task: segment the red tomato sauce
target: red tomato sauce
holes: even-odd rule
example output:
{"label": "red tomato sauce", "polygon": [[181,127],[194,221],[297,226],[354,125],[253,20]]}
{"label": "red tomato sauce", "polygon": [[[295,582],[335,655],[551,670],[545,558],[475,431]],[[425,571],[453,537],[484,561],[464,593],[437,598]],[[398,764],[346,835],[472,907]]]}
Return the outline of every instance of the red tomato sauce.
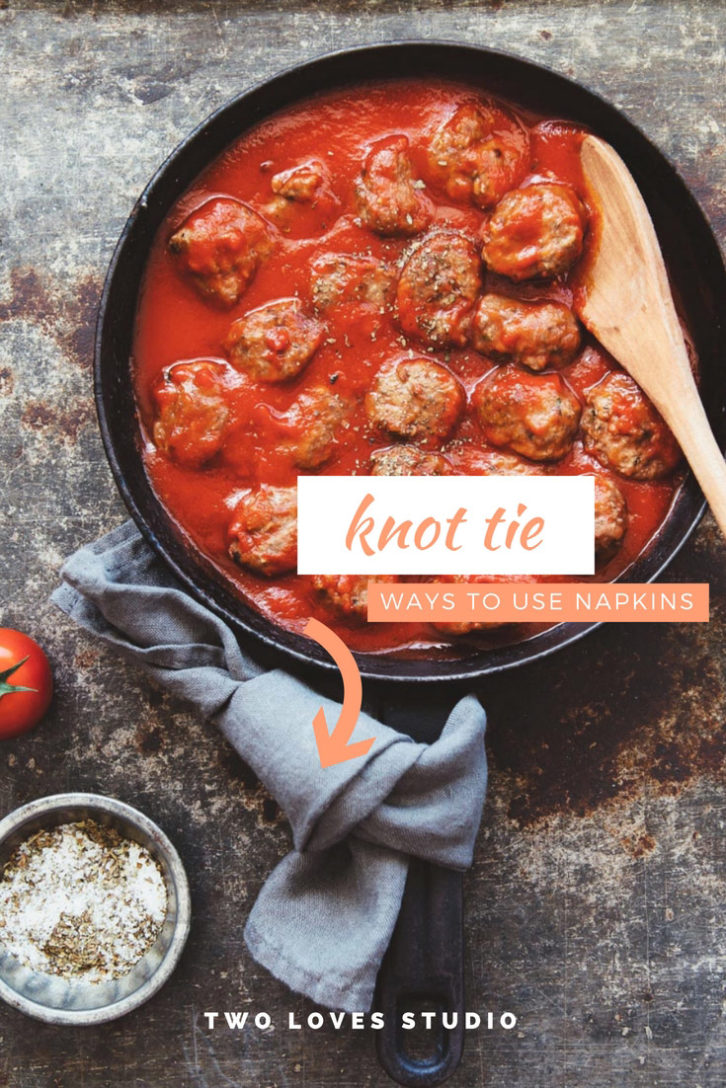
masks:
{"label": "red tomato sauce", "polygon": [[[269,579],[239,567],[228,555],[228,531],[236,498],[258,483],[293,486],[298,471],[284,445],[291,425],[281,417],[303,390],[322,385],[356,403],[345,438],[317,471],[328,474],[368,474],[371,450],[395,443],[372,435],[362,402],[374,376],[386,359],[425,349],[403,335],[393,307],[382,314],[352,300],[324,313],[325,338],[299,376],[276,384],[244,382],[229,394],[233,428],[220,453],[201,467],[184,467],[153,445],[154,390],[165,368],[181,360],[225,358],[222,346],[232,322],[250,310],[281,297],[297,296],[310,305],[310,261],[324,253],[366,254],[395,265],[416,239],[379,236],[361,224],[353,200],[353,186],[372,143],[404,132],[416,176],[424,179],[434,227],[450,227],[476,240],[488,214],[467,200],[454,200],[431,176],[426,153],[432,135],[460,105],[478,95],[471,87],[439,81],[400,80],[331,91],[287,109],[248,131],[205,171],[171,211],[153,244],[139,298],[133,357],[133,373],[141,423],[146,438],[145,467],[155,491],[183,534],[221,571],[244,600],[283,627],[300,631],[311,615],[334,627],[355,651],[445,651],[457,642],[426,624],[372,624],[344,618],[323,603],[307,578],[292,573]],[[204,299],[168,253],[168,239],[189,214],[212,196],[231,195],[266,217],[273,201],[270,178],[314,157],[325,162],[331,189],[316,203],[291,203],[276,221],[276,244],[235,306],[225,310]],[[640,482],[614,474],[584,451],[579,433],[568,456],[546,469],[563,475],[595,471],[615,479],[628,504],[629,524],[622,546],[594,578],[609,581],[626,569],[647,546],[667,514],[680,480],[679,474],[654,482]],[[530,171],[521,184],[542,179],[570,184],[587,204],[578,155],[583,131],[571,124],[513,111],[531,135]],[[572,305],[575,274],[550,281],[513,282],[483,269],[484,290],[527,300],[556,300]],[[579,398],[618,364],[586,336],[576,360],[558,371]],[[432,354],[461,381],[468,395],[494,364],[471,348],[447,348]],[[466,472],[467,453],[488,449],[475,416],[469,410],[441,448],[458,471]],[[542,627],[520,625],[475,636],[479,645],[519,641]]]}

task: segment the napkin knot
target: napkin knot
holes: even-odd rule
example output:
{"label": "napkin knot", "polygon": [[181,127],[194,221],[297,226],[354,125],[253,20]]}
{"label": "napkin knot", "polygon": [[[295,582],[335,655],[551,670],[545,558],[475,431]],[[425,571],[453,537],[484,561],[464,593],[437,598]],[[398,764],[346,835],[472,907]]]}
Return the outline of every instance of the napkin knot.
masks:
{"label": "napkin knot", "polygon": [[245,939],[252,955],[278,978],[320,1004],[353,1012],[370,1009],[379,966],[399,912],[410,855],[461,870],[470,865],[486,787],[485,714],[474,696],[463,697],[452,710],[437,742],[422,745],[362,712],[349,742],[375,737],[367,756],[322,768],[311,722],[322,705],[328,723],[336,722],[341,706],[280,669],[266,671],[243,650],[228,624],[187,594],[129,521],[96,542],[80,549],[65,563],[53,601],[74,620],[123,655],[143,665],[157,682],[187,701],[215,723],[280,804],[291,824],[294,850],[279,863],[262,888],[246,924]]}

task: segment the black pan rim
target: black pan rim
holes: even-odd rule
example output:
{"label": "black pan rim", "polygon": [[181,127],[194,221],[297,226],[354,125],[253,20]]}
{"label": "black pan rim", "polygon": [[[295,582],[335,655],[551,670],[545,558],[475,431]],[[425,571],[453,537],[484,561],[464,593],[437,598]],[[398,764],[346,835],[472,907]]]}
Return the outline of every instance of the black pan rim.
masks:
{"label": "black pan rim", "polygon": [[[513,53],[451,40],[411,39],[370,43],[325,53],[283,70],[239,93],[208,116],[176,146],[155,172],[133,208],[115,248],[104,285],[97,322],[94,359],[95,400],[104,447],[119,491],[132,517],[151,546],[187,588],[208,607],[232,625],[237,634],[254,643],[252,650],[295,668],[332,674],[337,668],[311,641],[277,627],[243,603],[232,599],[235,612],[222,604],[190,574],[148,523],[124,471],[116,449],[106,403],[105,343],[111,302],[122,257],[135,231],[143,229],[145,216],[180,159],[257,96],[277,90],[287,82],[320,73],[342,61],[387,55],[415,55],[432,60],[436,54],[467,54],[470,59],[492,59],[550,81],[560,90],[573,89],[595,111],[603,111],[666,167],[710,243],[713,272],[726,284],[723,256],[710,223],[676,166],[622,111],[580,80],[569,78],[544,65]],[[522,642],[456,659],[402,658],[392,653],[359,653],[355,655],[364,678],[393,685],[415,681],[429,685],[465,683],[540,659],[578,640],[602,624],[595,622],[561,624]],[[664,549],[657,539],[633,566],[648,565],[643,580],[654,581],[690,538],[706,507],[691,476],[684,485],[684,502],[688,507],[673,540],[669,539]],[[183,176],[176,179],[177,195],[165,202],[165,211],[194,180]],[[273,105],[238,129],[239,134],[285,105]],[[316,90],[365,80],[355,72],[348,78],[339,78],[330,84],[320,83]],[[287,103],[316,93],[312,88],[290,97]],[[413,74],[409,71],[371,78],[404,78]],[[230,142],[229,138],[207,156],[210,161]],[[147,250],[157,228],[148,236]],[[435,76],[444,76],[434,67]]]}

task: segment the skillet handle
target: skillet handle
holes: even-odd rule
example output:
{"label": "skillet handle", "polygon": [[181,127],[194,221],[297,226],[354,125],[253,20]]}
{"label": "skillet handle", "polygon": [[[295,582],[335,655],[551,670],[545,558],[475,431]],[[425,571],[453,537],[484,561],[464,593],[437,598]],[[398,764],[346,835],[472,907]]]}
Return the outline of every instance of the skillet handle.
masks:
{"label": "skillet handle", "polygon": [[[383,1013],[384,1025],[376,1034],[379,1061],[388,1074],[401,1085],[423,1088],[440,1084],[454,1072],[461,1059],[464,1033],[463,922],[462,874],[412,857],[397,925],[378,976],[377,1007]],[[404,1012],[415,1013],[416,1031],[403,1029],[401,1019]],[[436,1012],[430,1031],[421,1029],[423,1011]],[[413,1036],[425,1039],[425,1045],[411,1054]],[[442,1026],[442,1013],[448,1014],[449,1024],[456,1013],[456,1027]]]}

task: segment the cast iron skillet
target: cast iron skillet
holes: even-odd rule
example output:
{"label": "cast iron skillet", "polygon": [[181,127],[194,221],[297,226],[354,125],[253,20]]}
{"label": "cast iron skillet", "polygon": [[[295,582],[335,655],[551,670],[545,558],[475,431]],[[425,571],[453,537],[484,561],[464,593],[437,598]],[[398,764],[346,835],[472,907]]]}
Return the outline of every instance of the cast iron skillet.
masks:
{"label": "cast iron skillet", "polygon": [[[582,123],[615,146],[629,166],[647,202],[656,225],[682,311],[693,334],[701,366],[703,397],[718,437],[722,437],[725,397],[720,356],[725,323],[726,271],[708,222],[675,169],[650,141],[616,109],[585,87],[522,58],[481,48],[443,42],[404,42],[369,46],[327,55],[285,72],[253,88],[214,113],[173,152],[143,192],[124,229],[112,260],[101,303],[95,350],[96,403],[103,440],[115,479],[131,514],[151,545],[195,596],[223,617],[262,661],[290,668],[311,681],[322,682],[336,670],[318,646],[273,624],[235,597],[217,572],[186,543],[154,493],[145,474],[130,369],[130,361],[137,295],[151,243],[166,213],[210,161],[249,128],[272,113],[321,90],[362,80],[402,77],[442,77],[463,81],[540,113]],[[436,1085],[453,1072],[461,1057],[463,1027],[438,1033],[428,1057],[415,1059],[406,1054],[406,1036],[395,1026],[399,1011],[422,1001],[447,1010],[463,1012],[461,875],[413,862],[399,922],[380,977],[378,998],[387,1028],[377,1033],[379,1055],[386,1070],[403,1085]],[[449,706],[454,691],[475,689],[484,676],[546,656],[593,629],[597,624],[562,624],[522,643],[448,660],[410,660],[384,654],[356,654],[362,676],[392,696],[386,719],[422,742],[434,739],[441,724],[430,714],[430,688],[423,708],[415,706],[423,685],[441,685]],[[653,580],[685,542],[703,512],[703,501],[696,483],[689,475],[656,541],[627,572],[629,581]]]}

